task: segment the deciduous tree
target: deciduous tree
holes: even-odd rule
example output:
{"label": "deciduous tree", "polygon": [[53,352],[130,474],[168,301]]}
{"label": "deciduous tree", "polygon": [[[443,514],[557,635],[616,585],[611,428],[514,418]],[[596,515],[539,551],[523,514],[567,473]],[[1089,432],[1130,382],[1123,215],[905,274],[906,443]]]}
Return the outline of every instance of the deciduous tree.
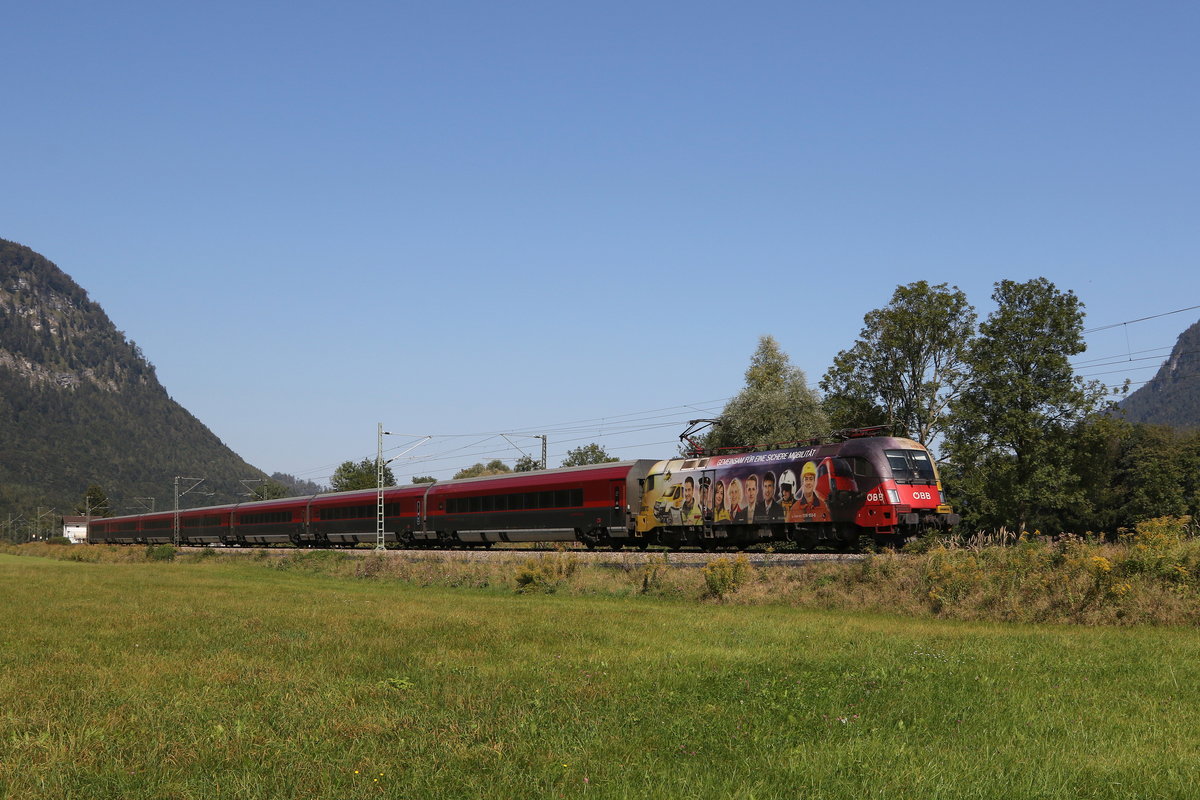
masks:
{"label": "deciduous tree", "polygon": [[810,438],[828,432],[828,420],[815,393],[809,388],[803,371],[791,365],[789,359],[772,336],[764,334],[761,338],[745,375],[746,387],[725,405],[719,423],[697,442],[703,447],[714,448],[738,446],[764,446]]}
{"label": "deciduous tree", "polygon": [[514,464],[514,471],[519,472],[526,472],[538,470],[542,468],[540,460],[528,455],[521,455]]}
{"label": "deciduous tree", "polygon": [[[359,462],[347,461],[338,466],[331,478],[331,486],[334,491],[347,491],[377,488],[378,482],[376,463],[374,459],[365,458]],[[395,479],[389,466],[383,465],[384,486],[395,486]]]}
{"label": "deciduous tree", "polygon": [[291,496],[288,488],[278,481],[274,480],[266,480],[254,487],[251,492],[254,500],[269,500],[285,498]]}
{"label": "deciduous tree", "polygon": [[1075,375],[1068,358],[1083,352],[1083,305],[1071,291],[1061,292],[1045,277],[1021,283],[1005,280],[998,283],[992,296],[998,306],[983,324],[966,357],[971,378],[953,406],[953,424],[948,436],[948,447],[958,488],[985,524],[1009,524],[1022,531],[1069,505],[1086,502],[1071,462],[1072,430],[1098,410],[1105,391],[1097,382],[1087,383]]}
{"label": "deciduous tree", "polygon": [[826,394],[824,405],[834,427],[860,427],[879,424],[891,424],[894,434],[908,436],[928,445],[946,429],[949,406],[959,394],[968,376],[965,359],[975,328],[976,314],[963,291],[944,283],[932,285],[922,280],[896,289],[888,306],[868,312],[858,339],[850,349],[839,352],[819,385]]}
{"label": "deciduous tree", "polygon": [[585,465],[606,463],[618,461],[619,459],[608,454],[603,447],[595,443],[578,447],[568,451],[566,458],[562,462],[562,467],[580,466]]}
{"label": "deciduous tree", "polygon": [[511,473],[512,469],[499,459],[495,459],[487,463],[479,462],[456,473],[452,478],[456,479],[468,478]]}

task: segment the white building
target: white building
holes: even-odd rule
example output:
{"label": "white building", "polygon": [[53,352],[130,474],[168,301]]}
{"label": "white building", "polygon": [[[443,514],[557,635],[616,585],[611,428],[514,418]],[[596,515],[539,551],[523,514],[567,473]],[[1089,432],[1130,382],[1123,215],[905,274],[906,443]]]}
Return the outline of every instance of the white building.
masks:
{"label": "white building", "polygon": [[83,516],[65,516],[62,518],[63,524],[63,531],[62,535],[69,540],[73,544],[81,544],[86,543],[87,527],[87,517]]}

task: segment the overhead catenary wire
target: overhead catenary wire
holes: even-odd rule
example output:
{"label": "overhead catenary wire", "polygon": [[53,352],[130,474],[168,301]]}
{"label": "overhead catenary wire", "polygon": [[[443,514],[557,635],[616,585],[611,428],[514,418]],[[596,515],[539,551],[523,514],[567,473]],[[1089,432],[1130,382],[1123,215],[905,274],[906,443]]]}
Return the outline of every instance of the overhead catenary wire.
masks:
{"label": "overhead catenary wire", "polygon": [[[560,422],[548,425],[534,425],[497,431],[412,435],[413,440],[429,435],[436,441],[470,439],[475,441],[456,447],[425,452],[411,460],[399,459],[397,463],[403,463],[416,467],[433,468],[442,463],[451,462],[461,465],[463,461],[482,460],[513,454],[512,447],[480,449],[490,441],[506,435],[524,435],[529,432],[557,435],[552,441],[558,446],[682,425],[697,412],[708,413],[722,407],[730,398],[726,397],[652,409]],[[295,473],[297,477],[327,481],[337,464],[326,464]],[[662,442],[622,445],[627,448],[657,446]],[[407,445],[407,440],[389,448],[385,452],[394,452]],[[560,458],[566,451],[554,454]],[[375,458],[374,453],[364,458]]]}
{"label": "overhead catenary wire", "polygon": [[[723,407],[730,397],[659,408],[557,422],[547,425],[530,425],[491,431],[412,435],[413,439],[428,435],[437,440],[474,440],[457,447],[428,451],[411,459],[397,460],[413,467],[435,469],[440,465],[452,462],[459,464],[464,460],[514,459],[511,445],[488,448],[486,443],[506,435],[550,435],[556,447],[673,426],[687,422],[682,411],[708,413]],[[1161,359],[1168,355],[1171,347],[1165,346],[1112,355],[1094,357],[1075,362],[1074,367],[1090,370],[1109,366]],[[1098,326],[1082,331],[1085,335],[1118,328],[1199,309],[1199,304],[1132,319]],[[315,476],[328,478],[336,464],[328,464],[300,472],[297,476]],[[1148,365],[1121,370],[1080,373],[1081,377],[1095,377],[1154,368]],[[674,441],[621,445],[625,448],[660,446]],[[1130,382],[1130,386],[1144,385],[1150,381]],[[400,444],[384,452],[394,452],[405,445]],[[559,457],[566,453],[560,450],[554,456]],[[665,420],[657,424],[649,424],[655,420]],[[1117,384],[1114,388],[1120,388],[1125,384]],[[1162,355],[1144,355],[1158,352]]]}
{"label": "overhead catenary wire", "polygon": [[1138,323],[1171,315],[1193,310],[1200,309],[1200,304],[1139,318],[1105,325],[1089,329],[1083,331],[1084,335],[1120,327],[1126,325]]}

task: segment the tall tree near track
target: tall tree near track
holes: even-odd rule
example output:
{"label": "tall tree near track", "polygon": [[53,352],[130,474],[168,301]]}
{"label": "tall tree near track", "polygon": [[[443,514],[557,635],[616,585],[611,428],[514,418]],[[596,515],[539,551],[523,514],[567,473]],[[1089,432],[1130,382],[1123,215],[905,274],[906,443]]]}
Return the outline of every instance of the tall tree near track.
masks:
{"label": "tall tree near track", "polygon": [[[358,462],[346,461],[338,466],[331,478],[331,486],[334,492],[377,488],[378,484],[376,461],[371,458],[365,458]],[[389,467],[384,465],[384,486],[396,486],[395,476]]]}
{"label": "tall tree near track", "polygon": [[932,285],[922,280],[896,289],[888,306],[867,313],[858,339],[850,349],[839,352],[819,384],[826,395],[823,404],[835,429],[888,423],[896,435],[908,435],[927,446],[947,428],[949,405],[957,398],[968,378],[965,360],[975,329],[976,314],[963,291],[944,283]]}
{"label": "tall tree near track", "polygon": [[745,446],[763,446],[812,438],[828,431],[828,420],[815,393],[809,387],[803,370],[794,367],[773,336],[763,335],[760,339],[745,375],[746,387],[727,403],[716,426],[697,442],[704,448]]}
{"label": "tall tree near track", "polygon": [[998,306],[982,324],[966,358],[972,377],[955,403],[946,444],[960,491],[980,524],[1013,525],[1020,531],[1067,506],[1086,502],[1071,464],[1071,429],[1098,410],[1105,391],[1098,382],[1087,383],[1075,375],[1068,358],[1083,352],[1083,305],[1071,291],[1060,292],[1048,279],[1039,278],[1022,283],[1006,280],[997,283],[992,297]]}

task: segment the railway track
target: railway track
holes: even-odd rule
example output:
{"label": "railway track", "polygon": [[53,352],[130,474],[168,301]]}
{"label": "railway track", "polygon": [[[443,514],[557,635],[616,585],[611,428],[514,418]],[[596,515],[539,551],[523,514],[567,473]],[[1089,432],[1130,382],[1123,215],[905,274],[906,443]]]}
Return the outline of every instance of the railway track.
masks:
{"label": "railway track", "polygon": [[[863,554],[829,553],[697,552],[665,551],[606,551],[579,549],[523,549],[409,550],[391,550],[379,551],[361,548],[322,551],[287,548],[222,548],[218,552],[238,556],[263,556],[278,557],[309,552],[336,552],[355,557],[378,556],[416,561],[503,562],[559,555],[575,557],[582,564],[617,568],[641,565],[655,559],[674,567],[701,567],[718,558],[732,558],[742,554],[753,565],[759,567],[771,566],[800,567],[816,563],[862,561]],[[182,552],[195,552],[207,548],[185,546],[180,548]]]}

